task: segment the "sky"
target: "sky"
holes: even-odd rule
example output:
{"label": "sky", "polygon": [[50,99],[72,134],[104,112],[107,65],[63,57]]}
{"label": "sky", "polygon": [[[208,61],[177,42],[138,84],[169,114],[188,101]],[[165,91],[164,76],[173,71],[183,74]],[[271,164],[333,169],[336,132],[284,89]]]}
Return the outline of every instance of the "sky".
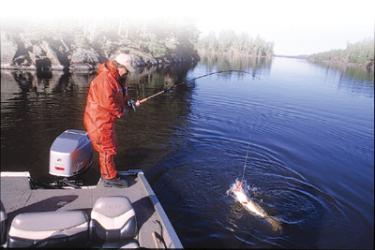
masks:
{"label": "sky", "polygon": [[120,18],[140,20],[153,20],[158,19],[169,22],[192,23],[204,34],[210,31],[219,32],[230,28],[238,33],[244,32],[253,37],[258,35],[265,40],[274,42],[274,53],[281,55],[294,55],[309,54],[334,49],[344,49],[348,42],[354,42],[374,37],[374,29],[375,17],[373,13],[375,6],[375,0],[232,0],[228,1],[214,0],[137,0],[130,1],[122,0],[66,0],[62,1],[56,0],[25,0],[11,1],[2,1],[0,13],[2,25],[7,25],[8,20],[23,22],[30,22],[38,20],[60,20],[77,19],[94,20],[98,22]]}

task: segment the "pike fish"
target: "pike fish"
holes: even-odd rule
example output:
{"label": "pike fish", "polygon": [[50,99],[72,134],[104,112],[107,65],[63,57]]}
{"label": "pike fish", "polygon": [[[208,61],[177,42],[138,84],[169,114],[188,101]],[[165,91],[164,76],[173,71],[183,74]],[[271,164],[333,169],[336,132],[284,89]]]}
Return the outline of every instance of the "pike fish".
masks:
{"label": "pike fish", "polygon": [[265,220],[272,226],[273,231],[279,231],[281,230],[281,226],[279,222],[274,218],[266,213],[266,211],[250,198],[250,196],[247,190],[247,186],[245,182],[243,181],[239,181],[237,178],[235,182],[230,187],[227,192],[228,195],[230,195],[246,209],[251,213],[256,216]]}

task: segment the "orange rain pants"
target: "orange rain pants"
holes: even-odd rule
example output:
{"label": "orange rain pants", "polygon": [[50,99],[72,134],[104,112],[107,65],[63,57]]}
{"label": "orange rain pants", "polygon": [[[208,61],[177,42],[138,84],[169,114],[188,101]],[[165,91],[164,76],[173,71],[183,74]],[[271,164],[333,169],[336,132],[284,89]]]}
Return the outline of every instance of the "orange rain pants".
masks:
{"label": "orange rain pants", "polygon": [[93,147],[99,154],[99,162],[101,177],[105,179],[111,179],[117,177],[117,172],[114,161],[114,157],[117,152],[117,147],[115,139],[114,122],[123,115],[125,100],[122,88],[119,82],[119,75],[116,67],[111,60],[99,65],[96,77],[92,81],[89,88],[83,120],[84,126],[93,145]]}

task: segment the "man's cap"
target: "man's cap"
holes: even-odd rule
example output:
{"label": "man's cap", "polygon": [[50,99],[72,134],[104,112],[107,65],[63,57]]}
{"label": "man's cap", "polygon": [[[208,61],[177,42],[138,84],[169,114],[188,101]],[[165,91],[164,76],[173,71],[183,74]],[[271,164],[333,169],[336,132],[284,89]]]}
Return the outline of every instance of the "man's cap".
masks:
{"label": "man's cap", "polygon": [[131,56],[129,54],[119,53],[114,59],[117,63],[125,67],[130,72],[134,72],[135,70],[134,66],[133,68],[131,61],[132,62]]}

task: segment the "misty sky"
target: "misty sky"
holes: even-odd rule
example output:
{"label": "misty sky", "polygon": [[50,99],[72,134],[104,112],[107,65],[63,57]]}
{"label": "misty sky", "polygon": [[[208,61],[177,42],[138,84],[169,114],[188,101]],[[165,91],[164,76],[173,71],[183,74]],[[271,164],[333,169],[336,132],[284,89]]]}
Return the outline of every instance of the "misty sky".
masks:
{"label": "misty sky", "polygon": [[159,18],[169,22],[192,22],[204,34],[212,30],[218,32],[224,29],[232,29],[238,32],[245,32],[254,37],[258,35],[268,41],[274,41],[274,52],[278,54],[291,55],[308,54],[333,49],[341,49],[346,47],[347,42],[353,42],[374,37],[374,17],[375,1],[371,0],[275,0],[232,0],[228,1],[208,0],[161,0],[153,1],[139,0],[135,1],[113,0],[95,0],[87,1],[71,0],[57,1],[39,0],[20,0],[16,1],[3,1],[1,5],[1,17],[2,25],[6,25],[8,20],[17,20],[25,22],[41,19],[47,20],[57,18],[62,19],[82,18],[89,20],[104,21],[119,18],[129,18],[143,20]]}

